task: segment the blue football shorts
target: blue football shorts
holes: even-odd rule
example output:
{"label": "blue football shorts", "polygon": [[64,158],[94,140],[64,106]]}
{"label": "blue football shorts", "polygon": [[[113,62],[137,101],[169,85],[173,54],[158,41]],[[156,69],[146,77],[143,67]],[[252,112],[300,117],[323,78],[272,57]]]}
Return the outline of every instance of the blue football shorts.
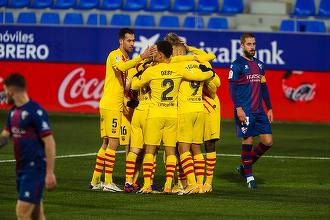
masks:
{"label": "blue football shorts", "polygon": [[272,134],[271,126],[267,116],[265,112],[257,113],[246,113],[246,119],[247,119],[245,123],[239,121],[238,116],[237,118],[237,114],[235,111],[235,115],[236,133],[237,137],[252,137],[257,136],[261,134]]}
{"label": "blue football shorts", "polygon": [[37,205],[39,205],[41,201],[43,192],[45,185],[45,169],[32,168],[28,168],[18,172],[16,182],[17,182],[18,200],[21,200],[27,202],[33,203]]}

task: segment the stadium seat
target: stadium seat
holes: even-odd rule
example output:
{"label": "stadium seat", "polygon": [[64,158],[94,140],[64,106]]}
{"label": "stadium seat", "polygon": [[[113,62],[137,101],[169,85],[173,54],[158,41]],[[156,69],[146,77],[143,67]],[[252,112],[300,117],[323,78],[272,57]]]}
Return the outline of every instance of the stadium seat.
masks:
{"label": "stadium seat", "polygon": [[78,0],[77,3],[76,8],[79,9],[90,9],[97,8],[99,5],[99,1],[97,0]]}
{"label": "stadium seat", "polygon": [[203,17],[199,16],[187,16],[184,21],[184,23],[183,27],[186,28],[204,28],[204,22]]}
{"label": "stadium seat", "polygon": [[305,20],[306,21],[301,20],[297,21],[291,20],[282,20],[280,27],[280,31],[290,31],[305,32],[322,33],[326,32],[326,27],[324,21]]}
{"label": "stadium seat", "polygon": [[137,15],[135,22],[135,26],[150,27],[154,27],[155,25],[155,17],[152,15]]}
{"label": "stadium seat", "polygon": [[149,11],[164,11],[169,10],[171,5],[171,1],[169,0],[151,0],[149,6],[146,10]]}
{"label": "stadium seat", "polygon": [[280,26],[279,30],[283,32],[285,32],[296,31],[297,29],[296,25],[297,25],[294,20],[282,20]]}
{"label": "stadium seat", "polygon": [[294,8],[292,15],[294,16],[301,17],[314,16],[315,14],[315,5],[314,0],[296,0]]}
{"label": "stadium seat", "polygon": [[56,9],[65,9],[74,8],[76,4],[76,0],[54,0],[53,8]]}
{"label": "stadium seat", "polygon": [[87,24],[90,25],[94,25],[103,26],[107,25],[107,19],[105,14],[101,14],[91,13],[88,17]]}
{"label": "stadium seat", "polygon": [[8,0],[0,0],[0,7],[7,6]]}
{"label": "stadium seat", "polygon": [[114,14],[111,19],[110,25],[117,26],[131,26],[131,22],[130,15],[126,14]]}
{"label": "stadium seat", "polygon": [[66,13],[64,17],[64,19],[63,24],[66,25],[80,25],[84,24],[83,19],[83,17],[81,13]]}
{"label": "stadium seat", "polygon": [[17,23],[22,24],[35,24],[36,22],[36,14],[33,12],[21,12],[18,14]]}
{"label": "stadium seat", "polygon": [[179,28],[180,24],[179,26],[179,17],[177,16],[171,16],[163,15],[165,16],[161,16],[160,19],[159,27],[168,28]]}
{"label": "stadium seat", "polygon": [[326,31],[326,27],[324,21],[306,21],[305,23],[301,23],[300,26],[301,28],[303,24],[304,26],[305,24],[305,32],[321,33],[325,33]]}
{"label": "stadium seat", "polygon": [[318,16],[328,18],[330,18],[330,0],[321,0],[318,13]]}
{"label": "stadium seat", "polygon": [[0,12],[0,23],[2,24],[6,23],[4,24],[10,24],[14,23],[13,13],[11,12]]}
{"label": "stadium seat", "polygon": [[171,11],[176,12],[191,12],[195,10],[195,1],[191,0],[175,0],[172,8]]}
{"label": "stadium seat", "polygon": [[220,9],[219,8],[218,0],[199,0],[197,6],[197,11],[200,13],[211,13],[216,12]]}
{"label": "stadium seat", "polygon": [[99,6],[100,9],[105,10],[114,10],[121,9],[123,4],[123,0],[101,0]]}
{"label": "stadium seat", "polygon": [[223,0],[222,8],[220,12],[220,13],[224,14],[228,14],[228,15],[232,14],[243,13],[244,9],[243,0]]}
{"label": "stadium seat", "polygon": [[228,20],[226,18],[216,17],[211,17],[208,22],[208,29],[228,29]]}
{"label": "stadium seat", "polygon": [[52,7],[52,5],[53,1],[51,0],[32,0],[29,7],[32,8],[36,8],[41,9],[45,8]]}
{"label": "stadium seat", "polygon": [[136,11],[143,10],[145,9],[147,5],[147,1],[145,0],[126,0],[126,2],[123,7],[123,10],[132,11]]}
{"label": "stadium seat", "polygon": [[52,12],[45,12],[41,14],[40,23],[43,24],[54,24],[52,25],[60,24],[60,18],[58,13]]}
{"label": "stadium seat", "polygon": [[9,0],[8,3],[8,7],[13,8],[21,8],[28,7],[30,2],[28,1],[30,0]]}

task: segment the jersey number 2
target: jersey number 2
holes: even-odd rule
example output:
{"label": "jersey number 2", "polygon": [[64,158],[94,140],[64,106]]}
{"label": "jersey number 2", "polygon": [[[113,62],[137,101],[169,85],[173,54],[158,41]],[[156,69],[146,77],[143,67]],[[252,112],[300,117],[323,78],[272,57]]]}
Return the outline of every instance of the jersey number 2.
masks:
{"label": "jersey number 2", "polygon": [[167,95],[173,90],[174,86],[174,81],[171,79],[164,79],[162,82],[162,87],[167,87],[168,84],[169,86],[162,94],[162,101],[168,101],[173,100],[173,97]]}

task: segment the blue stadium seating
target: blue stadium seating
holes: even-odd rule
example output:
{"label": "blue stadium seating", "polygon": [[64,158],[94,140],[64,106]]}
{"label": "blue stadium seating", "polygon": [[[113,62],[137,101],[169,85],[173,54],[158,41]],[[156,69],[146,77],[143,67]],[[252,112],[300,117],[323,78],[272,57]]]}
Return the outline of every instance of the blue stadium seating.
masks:
{"label": "blue stadium seating", "polygon": [[200,13],[213,13],[218,11],[219,9],[219,7],[218,0],[199,0],[197,6],[197,11]]}
{"label": "blue stadium seating", "polygon": [[54,0],[53,8],[58,9],[65,9],[74,8],[76,5],[76,0]]}
{"label": "blue stadium seating", "polygon": [[323,33],[327,32],[326,31],[326,27],[324,21],[306,21],[305,23],[301,23],[300,26],[304,25],[306,26],[305,28],[305,32]]}
{"label": "blue stadium seating", "polygon": [[7,6],[8,0],[0,0],[0,7],[5,6]]}
{"label": "blue stadium seating", "polygon": [[284,31],[285,32],[289,31],[306,32],[322,33],[326,32],[326,27],[324,21],[306,20],[297,20],[299,21],[291,20],[282,20],[280,27],[280,31]]}
{"label": "blue stadium seating", "polygon": [[232,14],[243,13],[244,9],[243,0],[223,0],[223,4],[220,13],[225,14],[231,15]]}
{"label": "blue stadium seating", "polygon": [[208,22],[208,29],[216,29],[214,30],[221,29],[228,29],[228,20],[226,18],[218,17],[211,17]]}
{"label": "blue stadium seating", "polygon": [[107,19],[105,14],[100,14],[93,13],[89,14],[87,22],[88,25],[94,25],[103,26],[107,25]]}
{"label": "blue stadium seating", "polygon": [[99,8],[103,10],[114,10],[121,9],[123,4],[123,0],[103,0],[103,1],[101,0],[101,2]]}
{"label": "blue stadium seating", "polygon": [[174,12],[191,12],[195,10],[195,1],[191,0],[174,0],[174,2],[173,6],[171,10]]}
{"label": "blue stadium seating", "polygon": [[28,7],[30,2],[28,1],[30,0],[11,0],[9,1],[8,2],[8,7],[13,8],[21,8]]}
{"label": "blue stadium seating", "polygon": [[296,31],[297,29],[296,25],[297,25],[294,20],[282,20],[280,26],[279,30],[283,32],[285,32]]}
{"label": "blue stadium seating", "polygon": [[76,7],[78,9],[90,9],[97,8],[99,5],[99,1],[97,0],[78,0]]}
{"label": "blue stadium seating", "polygon": [[60,18],[58,13],[52,12],[45,12],[41,15],[40,22],[42,24],[51,24],[53,25],[60,24]]}
{"label": "blue stadium seating", "polygon": [[169,0],[151,0],[150,3],[149,7],[145,10],[150,11],[163,11],[170,10],[171,5],[171,1]]}
{"label": "blue stadium seating", "polygon": [[315,14],[315,5],[314,0],[296,0],[295,7],[294,5],[294,10],[292,14],[294,16],[301,17],[314,16]]}
{"label": "blue stadium seating", "polygon": [[82,25],[84,24],[83,19],[83,17],[81,13],[75,13],[71,12],[73,13],[67,13],[65,14],[63,24],[66,25]]}
{"label": "blue stadium seating", "polygon": [[53,0],[52,2],[52,0],[32,0],[30,6],[28,7],[32,8],[36,8],[41,9],[45,8],[52,7]]}
{"label": "blue stadium seating", "polygon": [[20,12],[17,19],[17,23],[22,24],[35,24],[36,22],[36,14],[33,12]]}
{"label": "blue stadium seating", "polygon": [[204,28],[204,22],[203,17],[199,16],[187,16],[184,21],[184,23],[183,27],[186,28]]}
{"label": "blue stadium seating", "polygon": [[161,16],[160,19],[159,27],[168,28],[179,28],[180,24],[179,26],[179,17],[177,16],[173,16],[163,15],[165,16]]}
{"label": "blue stadium seating", "polygon": [[146,8],[147,4],[146,0],[126,0],[126,2],[123,7],[123,10],[131,11],[135,11],[144,10]]}
{"label": "blue stadium seating", "polygon": [[330,0],[321,0],[318,13],[318,16],[326,18],[330,18]]}
{"label": "blue stadium seating", "polygon": [[129,15],[127,14],[114,14],[111,19],[110,25],[117,26],[131,26],[131,20]]}
{"label": "blue stadium seating", "polygon": [[156,26],[155,25],[155,17],[152,15],[137,15],[135,22],[135,26],[152,27]]}
{"label": "blue stadium seating", "polygon": [[14,23],[14,19],[13,14],[12,12],[0,12],[0,22],[1,24],[5,23],[6,24],[10,24]]}

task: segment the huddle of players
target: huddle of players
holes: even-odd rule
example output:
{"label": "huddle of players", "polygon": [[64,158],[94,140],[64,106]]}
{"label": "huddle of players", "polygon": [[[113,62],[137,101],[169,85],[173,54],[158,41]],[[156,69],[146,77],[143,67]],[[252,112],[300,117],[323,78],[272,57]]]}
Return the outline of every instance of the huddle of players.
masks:
{"label": "huddle of players", "polygon": [[[104,141],[97,155],[96,163],[90,188],[114,192],[123,191],[112,181],[112,174],[115,161],[115,152],[119,145],[120,129],[123,134],[130,132],[130,146],[127,150],[125,192],[131,192],[138,189],[136,182],[141,165],[143,169],[144,184],[139,193],[150,193],[154,191],[153,182],[156,166],[156,157],[160,144],[163,144],[165,152],[166,179],[163,190],[164,193],[177,193],[184,194],[212,192],[212,185],[213,173],[216,161],[215,143],[220,137],[220,104],[216,92],[220,84],[220,79],[213,71],[211,66],[208,62],[215,58],[215,54],[210,54],[192,47],[188,47],[176,34],[170,33],[166,36],[164,41],[160,41],[154,46],[146,49],[143,54],[131,60],[128,59],[128,52],[132,52],[134,43],[134,32],[126,28],[120,30],[119,39],[120,47],[109,54],[107,61],[107,70],[104,89],[104,94],[100,102],[101,130],[101,136]],[[204,142],[206,153],[205,159],[202,153],[200,145]],[[104,185],[100,180],[103,170],[105,174]],[[176,173],[178,181],[173,181]],[[193,55],[186,55],[189,51]],[[204,182],[205,170],[206,178]]]}

